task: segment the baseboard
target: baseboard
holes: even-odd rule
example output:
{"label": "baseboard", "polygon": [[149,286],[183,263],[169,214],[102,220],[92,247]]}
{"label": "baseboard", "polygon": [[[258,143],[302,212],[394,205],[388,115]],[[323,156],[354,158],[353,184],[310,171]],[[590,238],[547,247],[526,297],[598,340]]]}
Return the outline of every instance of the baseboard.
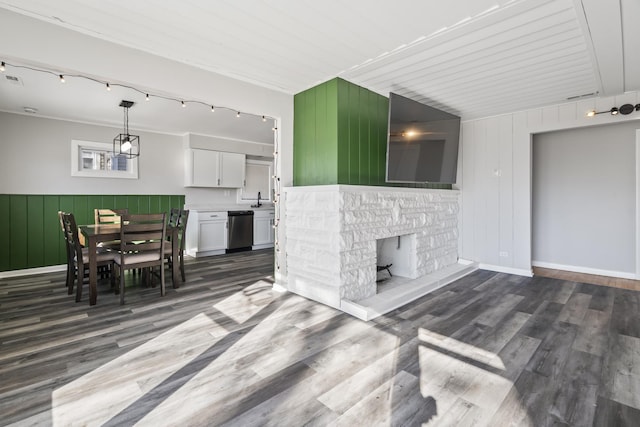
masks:
{"label": "baseboard", "polygon": [[537,267],[567,271],[579,273],[595,275],[612,277],[635,280],[640,279],[640,277],[634,273],[590,268],[586,267],[567,265],[536,261],[532,261],[532,266]]}
{"label": "baseboard", "polygon": [[493,271],[503,273],[516,275],[528,277],[532,277],[533,275],[532,270],[514,268],[495,265],[488,264],[484,264],[480,263],[478,268],[485,270]]}
{"label": "baseboard", "polygon": [[0,273],[0,278],[6,278],[26,276],[33,275],[56,272],[65,271],[67,267],[66,263],[61,265],[58,265],[42,267],[26,269],[6,271]]}

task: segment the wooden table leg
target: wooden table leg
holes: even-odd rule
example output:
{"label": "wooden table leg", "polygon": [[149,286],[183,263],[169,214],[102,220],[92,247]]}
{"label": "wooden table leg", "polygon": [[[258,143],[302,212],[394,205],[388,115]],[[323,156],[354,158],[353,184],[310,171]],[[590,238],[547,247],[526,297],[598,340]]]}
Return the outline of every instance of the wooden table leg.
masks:
{"label": "wooden table leg", "polygon": [[176,290],[180,285],[180,273],[179,275],[180,266],[178,258],[179,249],[178,230],[177,228],[173,228],[171,239],[172,245],[172,278],[173,286]]}
{"label": "wooden table leg", "polygon": [[[97,302],[97,242],[95,238],[89,238],[89,244],[88,248],[89,254],[89,287],[90,305],[95,305]],[[78,285],[81,286],[81,283]]]}

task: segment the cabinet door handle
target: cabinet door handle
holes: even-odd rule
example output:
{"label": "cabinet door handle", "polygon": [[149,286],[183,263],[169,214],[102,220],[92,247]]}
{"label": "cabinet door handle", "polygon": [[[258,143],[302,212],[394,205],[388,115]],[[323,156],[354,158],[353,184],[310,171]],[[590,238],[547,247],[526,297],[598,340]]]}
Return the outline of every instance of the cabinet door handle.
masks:
{"label": "cabinet door handle", "polygon": [[215,218],[219,216],[217,215],[210,215],[211,218]]}
{"label": "cabinet door handle", "polygon": [[220,185],[220,180],[218,177],[217,184]]}

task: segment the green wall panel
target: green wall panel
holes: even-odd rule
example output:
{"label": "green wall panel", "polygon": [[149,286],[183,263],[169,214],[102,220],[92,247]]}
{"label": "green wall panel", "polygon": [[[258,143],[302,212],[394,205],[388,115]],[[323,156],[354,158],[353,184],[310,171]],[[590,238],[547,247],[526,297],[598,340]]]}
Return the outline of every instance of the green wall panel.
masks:
{"label": "green wall panel", "polygon": [[2,194],[0,197],[0,235],[5,237],[0,245],[0,271],[10,270],[11,266],[11,246],[5,241],[7,240],[6,236],[11,236],[10,207],[10,196]]}
{"label": "green wall panel", "polygon": [[388,98],[341,79],[336,78],[294,96],[294,186],[334,184],[366,185],[450,189],[450,184],[391,184],[385,182],[388,108]]}
{"label": "green wall panel", "polygon": [[0,194],[0,234],[9,237],[0,243],[0,271],[5,271],[64,264],[66,255],[57,212],[61,210],[74,213],[78,224],[92,224],[94,220],[94,208],[127,208],[132,213],[140,213],[169,212],[171,208],[181,208],[184,204],[184,195],[14,195]]}
{"label": "green wall panel", "polygon": [[384,163],[380,172],[379,149],[386,150],[386,114],[382,123],[379,119],[382,107],[385,113],[388,103],[387,98],[341,79],[337,78],[298,94],[294,98],[294,185],[352,184],[369,185],[379,185],[385,182],[378,177],[384,177]]}
{"label": "green wall panel", "polygon": [[[27,267],[35,267],[44,265],[44,200],[42,196],[30,195],[27,198]],[[39,240],[43,240],[43,244],[33,244],[32,242]]]}
{"label": "green wall panel", "polygon": [[28,268],[27,259],[27,240],[28,236],[27,209],[27,197],[24,195],[10,195],[10,215],[9,219],[10,225],[10,238],[11,246],[10,257],[11,261],[10,265],[11,269],[16,269],[21,267]]}

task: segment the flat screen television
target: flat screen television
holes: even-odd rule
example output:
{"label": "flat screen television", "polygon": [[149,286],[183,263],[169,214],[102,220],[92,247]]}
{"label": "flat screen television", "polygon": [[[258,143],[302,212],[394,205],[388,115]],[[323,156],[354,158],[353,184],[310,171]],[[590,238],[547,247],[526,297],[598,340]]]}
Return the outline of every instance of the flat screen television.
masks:
{"label": "flat screen television", "polygon": [[459,140],[460,132],[460,117],[440,110],[396,94],[390,92],[386,169],[386,182],[395,183],[456,183],[456,178]]}

